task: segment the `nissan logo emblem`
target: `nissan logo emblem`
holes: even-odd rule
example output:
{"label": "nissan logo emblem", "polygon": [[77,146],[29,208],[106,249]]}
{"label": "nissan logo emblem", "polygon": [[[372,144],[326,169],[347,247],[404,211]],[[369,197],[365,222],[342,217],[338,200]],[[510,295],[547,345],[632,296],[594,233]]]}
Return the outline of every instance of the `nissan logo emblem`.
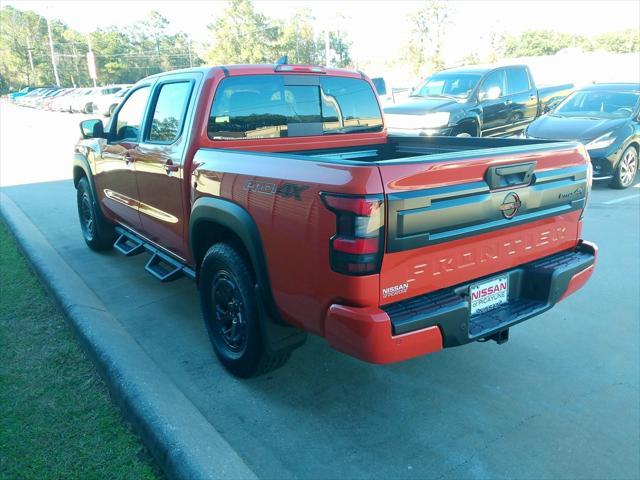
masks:
{"label": "nissan logo emblem", "polygon": [[504,218],[509,219],[513,218],[515,216],[522,204],[518,195],[514,193],[509,193],[504,199],[502,203],[499,208]]}

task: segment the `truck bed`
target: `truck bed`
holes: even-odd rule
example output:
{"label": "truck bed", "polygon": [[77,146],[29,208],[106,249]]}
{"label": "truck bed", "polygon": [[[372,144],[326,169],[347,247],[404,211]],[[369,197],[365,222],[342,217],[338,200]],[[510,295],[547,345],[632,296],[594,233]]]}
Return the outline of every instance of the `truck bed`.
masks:
{"label": "truck bed", "polygon": [[[417,162],[430,161],[426,156],[474,151],[494,150],[486,154],[497,153],[503,154],[509,151],[515,153],[526,151],[537,151],[551,149],[558,146],[558,142],[543,140],[512,138],[507,138],[421,137],[389,136],[386,143],[354,147],[286,152],[300,156],[331,161],[365,163],[377,162],[388,163],[396,163],[408,161]],[[532,147],[539,144],[539,148]]]}

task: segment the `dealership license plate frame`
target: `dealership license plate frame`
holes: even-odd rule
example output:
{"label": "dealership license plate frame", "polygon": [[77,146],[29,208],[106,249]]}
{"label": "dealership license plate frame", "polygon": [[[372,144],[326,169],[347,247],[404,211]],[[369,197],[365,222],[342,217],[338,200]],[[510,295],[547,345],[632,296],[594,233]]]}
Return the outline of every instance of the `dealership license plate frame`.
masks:
{"label": "dealership license plate frame", "polygon": [[[509,302],[509,276],[505,274],[496,276],[474,283],[469,286],[469,301],[470,315],[473,316],[487,312]],[[503,281],[506,285],[506,288],[499,290],[497,293],[484,295],[482,298],[493,295],[497,296],[493,299],[489,300],[489,303],[479,304],[479,299],[474,300],[474,292],[481,290],[484,288],[499,286]],[[478,303],[477,306],[473,303]]]}

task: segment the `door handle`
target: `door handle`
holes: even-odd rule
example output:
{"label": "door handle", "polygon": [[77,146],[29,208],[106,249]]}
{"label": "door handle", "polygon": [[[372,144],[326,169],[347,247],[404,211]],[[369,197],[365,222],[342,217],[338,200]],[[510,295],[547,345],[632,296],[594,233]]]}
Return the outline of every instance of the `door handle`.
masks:
{"label": "door handle", "polygon": [[505,103],[507,104],[505,105],[510,105],[512,104],[512,100],[508,99],[507,99]]}
{"label": "door handle", "polygon": [[169,161],[164,164],[164,167],[167,174],[170,174],[179,170],[179,165],[174,164],[170,161]]}
{"label": "door handle", "polygon": [[509,187],[530,185],[533,180],[536,162],[527,162],[529,163],[516,164],[501,166],[496,166],[488,168],[485,175],[485,179],[491,190]]}

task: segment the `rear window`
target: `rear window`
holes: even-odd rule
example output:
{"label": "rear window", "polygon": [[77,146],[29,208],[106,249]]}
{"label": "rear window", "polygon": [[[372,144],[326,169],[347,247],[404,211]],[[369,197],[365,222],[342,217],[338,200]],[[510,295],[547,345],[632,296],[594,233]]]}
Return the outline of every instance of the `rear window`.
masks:
{"label": "rear window", "polygon": [[527,71],[523,68],[511,68],[507,70],[507,94],[515,94],[528,91],[530,89],[529,78]]}
{"label": "rear window", "polygon": [[575,92],[559,105],[553,112],[557,115],[582,117],[615,118],[625,118],[631,116],[640,102],[640,92],[636,91],[612,91],[611,90],[586,90]]}
{"label": "rear window", "polygon": [[222,81],[213,100],[208,127],[208,137],[215,140],[269,138],[382,131],[383,123],[379,107],[370,84],[362,79],[297,75],[255,75],[230,77]]}

